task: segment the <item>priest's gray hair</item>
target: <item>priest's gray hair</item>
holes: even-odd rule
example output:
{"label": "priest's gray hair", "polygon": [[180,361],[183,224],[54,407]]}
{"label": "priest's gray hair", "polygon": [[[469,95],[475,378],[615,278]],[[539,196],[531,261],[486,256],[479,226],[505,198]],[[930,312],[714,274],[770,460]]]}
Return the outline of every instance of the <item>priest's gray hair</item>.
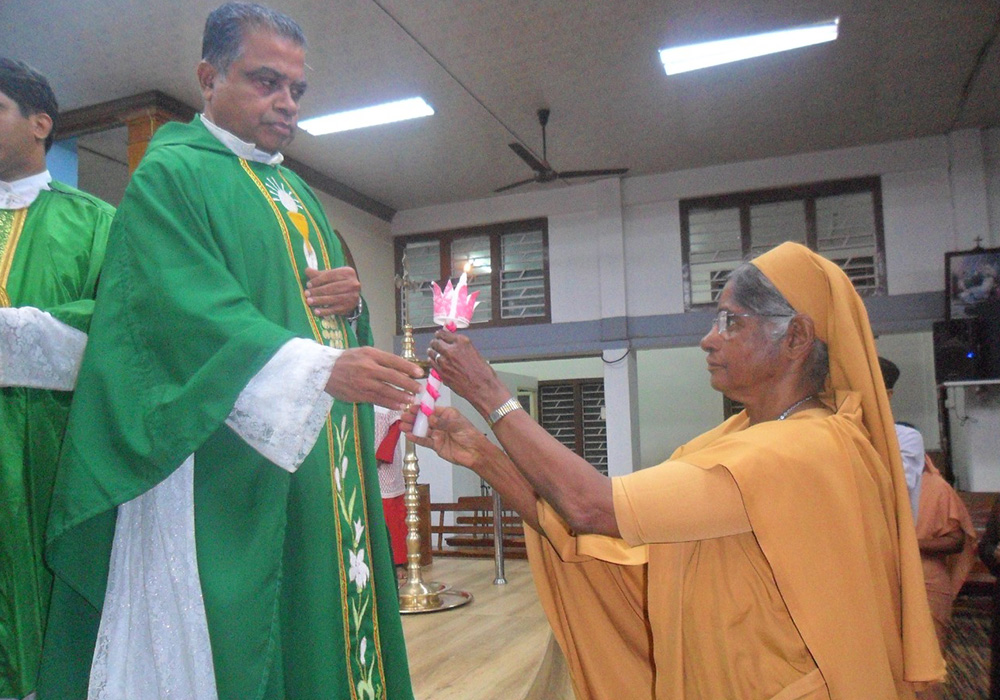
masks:
{"label": "priest's gray hair", "polygon": [[[765,317],[771,329],[771,337],[776,341],[784,337],[787,333],[791,318],[798,314],[781,293],[761,271],[751,263],[747,262],[740,265],[729,275],[727,284],[731,288],[733,301],[739,306],[754,314]],[[809,378],[817,388],[821,388],[829,371],[829,357],[827,344],[816,337],[806,369]]]}
{"label": "priest's gray hair", "polygon": [[266,31],[288,39],[301,46],[306,47],[305,35],[299,24],[289,16],[258,4],[238,2],[229,2],[222,5],[209,14],[205,26],[202,48],[202,59],[212,65],[225,76],[230,66],[242,53],[244,39],[250,31]]}

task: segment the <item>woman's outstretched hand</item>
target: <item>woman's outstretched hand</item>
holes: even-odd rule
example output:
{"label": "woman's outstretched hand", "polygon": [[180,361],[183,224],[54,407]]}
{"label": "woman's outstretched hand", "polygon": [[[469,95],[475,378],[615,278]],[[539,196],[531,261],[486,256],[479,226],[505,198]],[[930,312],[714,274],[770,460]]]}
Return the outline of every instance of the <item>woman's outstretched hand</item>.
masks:
{"label": "woman's outstretched hand", "polygon": [[437,372],[444,384],[457,394],[469,401],[480,414],[486,416],[510,397],[509,391],[467,336],[443,330],[437,331],[428,349],[428,357],[432,366]]}
{"label": "woman's outstretched hand", "polygon": [[412,405],[401,417],[400,427],[410,441],[418,445],[431,448],[444,459],[473,469],[490,447],[495,447],[459,411],[452,407],[436,407],[434,413],[428,417],[429,429],[427,436],[423,438],[412,436],[413,425],[419,409],[419,405]]}

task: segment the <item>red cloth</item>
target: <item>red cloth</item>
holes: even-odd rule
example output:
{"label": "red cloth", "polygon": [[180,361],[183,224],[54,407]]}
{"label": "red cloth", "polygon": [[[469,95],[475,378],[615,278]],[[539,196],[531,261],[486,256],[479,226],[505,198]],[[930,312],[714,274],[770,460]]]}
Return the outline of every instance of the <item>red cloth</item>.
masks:
{"label": "red cloth", "polygon": [[405,522],[406,512],[403,495],[382,500],[384,515],[389,534],[390,546],[394,565],[405,565],[407,561],[407,551],[406,542],[407,530]]}
{"label": "red cloth", "polygon": [[394,455],[400,434],[400,422],[397,418],[389,427],[387,434],[383,439],[376,449],[376,459],[381,462],[392,463],[394,460]]}

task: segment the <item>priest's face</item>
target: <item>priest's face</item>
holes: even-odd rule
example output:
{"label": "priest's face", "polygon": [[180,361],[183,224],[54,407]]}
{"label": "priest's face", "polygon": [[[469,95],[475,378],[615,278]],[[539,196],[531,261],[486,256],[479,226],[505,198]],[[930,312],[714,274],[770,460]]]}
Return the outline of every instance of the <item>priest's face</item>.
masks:
{"label": "priest's face", "polygon": [[299,101],[305,91],[304,64],[305,48],[290,39],[267,31],[249,31],[243,40],[241,54],[229,67],[225,75],[219,73],[215,67],[202,60],[198,67],[198,76],[205,103],[205,114],[212,122],[266,152],[275,153],[292,142],[298,118]]}
{"label": "priest's face", "polygon": [[6,94],[0,91],[0,180],[8,182],[39,173],[45,169],[45,140],[52,126],[52,122],[48,115],[41,113],[24,116],[18,104]]}

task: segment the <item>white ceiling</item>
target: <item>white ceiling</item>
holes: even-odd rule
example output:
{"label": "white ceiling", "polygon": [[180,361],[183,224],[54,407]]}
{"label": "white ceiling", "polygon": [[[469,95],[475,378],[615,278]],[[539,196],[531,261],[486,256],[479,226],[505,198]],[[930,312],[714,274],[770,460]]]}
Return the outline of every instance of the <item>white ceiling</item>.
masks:
{"label": "white ceiling", "polygon": [[[487,197],[495,189],[533,174],[507,145],[517,139],[540,157],[542,146],[536,111],[549,107],[548,158],[556,170],[629,167],[628,177],[728,162],[946,133],[957,128],[1000,126],[1000,40],[991,42],[1000,26],[1000,1],[980,0],[275,0],[272,5],[299,20],[308,36],[309,90],[302,104],[301,118],[417,95],[425,97],[438,114],[424,119],[316,138],[300,131],[289,155],[395,210]],[[201,106],[194,75],[204,19],[217,0],[0,0],[0,54],[26,60],[50,78],[64,111],[156,89],[195,107]],[[840,15],[840,39],[833,43],[671,77],[664,75],[656,52],[662,46],[810,23]],[[524,189],[568,186],[558,183],[528,185]]]}

